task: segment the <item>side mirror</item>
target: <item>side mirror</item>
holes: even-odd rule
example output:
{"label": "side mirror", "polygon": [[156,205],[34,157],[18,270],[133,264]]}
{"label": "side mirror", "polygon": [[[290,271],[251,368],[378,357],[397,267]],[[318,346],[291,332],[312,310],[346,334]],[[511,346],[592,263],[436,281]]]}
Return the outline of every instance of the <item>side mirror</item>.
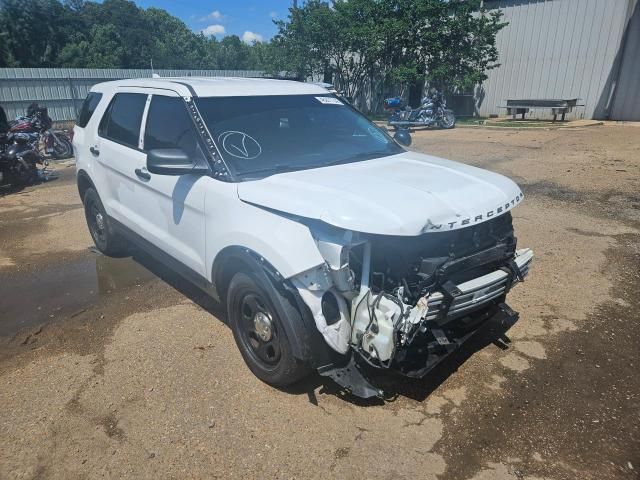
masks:
{"label": "side mirror", "polygon": [[147,170],[151,173],[162,175],[173,175],[175,176],[189,174],[198,174],[207,172],[209,170],[204,166],[195,164],[182,149],[153,149],[147,155]]}
{"label": "side mirror", "polygon": [[398,143],[404,146],[410,146],[412,142],[412,139],[408,128],[398,128],[395,133],[393,137]]}

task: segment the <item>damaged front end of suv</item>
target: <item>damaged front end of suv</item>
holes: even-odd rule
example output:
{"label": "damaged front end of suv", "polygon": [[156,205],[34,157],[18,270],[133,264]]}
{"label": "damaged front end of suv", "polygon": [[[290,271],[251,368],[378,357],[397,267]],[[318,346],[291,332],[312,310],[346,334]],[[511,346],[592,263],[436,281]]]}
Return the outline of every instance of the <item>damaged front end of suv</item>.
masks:
{"label": "damaged front end of suv", "polygon": [[522,199],[521,192],[513,204],[507,204],[485,218],[461,219],[458,229],[451,225],[430,225],[423,234],[415,236],[385,235],[355,232],[316,222],[309,225],[325,264],[291,278],[292,283],[310,310],[316,325],[328,345],[345,360],[342,365],[331,364],[318,370],[331,378],[360,397],[380,396],[381,392],[369,383],[360,367],[365,364],[377,369],[388,369],[409,377],[420,378],[458,347],[491,318],[502,316],[504,321],[516,322],[517,316],[505,303],[505,298],[510,289],[527,275],[534,253],[529,249],[517,249],[509,208]]}

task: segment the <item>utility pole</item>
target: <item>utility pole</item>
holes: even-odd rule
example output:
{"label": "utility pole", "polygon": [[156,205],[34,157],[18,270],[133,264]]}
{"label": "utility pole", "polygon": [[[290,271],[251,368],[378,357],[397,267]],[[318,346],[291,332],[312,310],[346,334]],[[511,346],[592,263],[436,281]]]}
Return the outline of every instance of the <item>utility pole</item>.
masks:
{"label": "utility pole", "polygon": [[297,0],[293,0],[293,8],[296,9],[298,8],[298,2]]}

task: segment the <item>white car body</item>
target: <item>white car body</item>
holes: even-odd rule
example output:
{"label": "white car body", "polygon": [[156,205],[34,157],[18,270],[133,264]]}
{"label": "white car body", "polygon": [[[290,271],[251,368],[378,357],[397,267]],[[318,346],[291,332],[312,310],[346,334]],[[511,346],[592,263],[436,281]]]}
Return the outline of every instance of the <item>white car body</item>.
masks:
{"label": "white car body", "polygon": [[[228,182],[213,174],[175,176],[148,174],[144,137],[149,105],[154,95],[180,98],[189,106],[194,97],[229,97],[282,95],[326,95],[326,90],[317,85],[275,80],[214,78],[157,78],[115,81],[95,85],[91,91],[103,95],[85,127],[75,126],[73,141],[81,190],[88,180],[99,194],[108,216],[191,271],[216,294],[216,265],[231,248],[251,252],[281,279],[293,285],[309,308],[319,332],[332,349],[342,355],[355,345],[368,352],[370,363],[390,363],[395,350],[394,337],[425,321],[444,295],[434,291],[414,305],[407,305],[403,325],[398,324],[398,306],[387,298],[379,298],[377,306],[370,285],[367,258],[361,276],[345,263],[349,248],[359,245],[370,255],[369,235],[407,237],[463,230],[506,214],[523,200],[523,193],[513,181],[495,173],[440,158],[407,151],[394,155],[352,163],[274,174],[257,180]],[[131,148],[98,135],[98,126],[113,96],[123,92],[147,95],[137,148]],[[461,293],[449,307],[473,310],[505,293],[514,281],[506,270],[497,270],[457,285]],[[338,303],[341,318],[329,325],[323,315],[321,301],[326,292],[332,292]],[[513,254],[522,278],[527,272],[533,254],[526,248]],[[372,308],[378,310],[376,333],[370,329]],[[211,149],[220,153],[220,147],[214,139]],[[144,181],[136,172],[149,176]],[[362,280],[355,286],[354,275]]]}

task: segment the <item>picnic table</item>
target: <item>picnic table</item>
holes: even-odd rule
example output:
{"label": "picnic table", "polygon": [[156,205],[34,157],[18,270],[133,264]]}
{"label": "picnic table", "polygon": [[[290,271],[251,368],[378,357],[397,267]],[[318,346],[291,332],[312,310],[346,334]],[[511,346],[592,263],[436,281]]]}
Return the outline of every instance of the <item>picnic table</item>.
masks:
{"label": "picnic table", "polygon": [[572,111],[577,105],[578,98],[572,99],[507,99],[507,105],[498,108],[506,108],[509,116],[510,114],[514,120],[517,115],[521,114],[523,119],[525,118],[525,114],[529,112],[529,109],[534,108],[538,109],[543,108],[551,109],[553,116],[553,121],[555,122],[558,115],[561,115],[561,120],[565,121],[565,114]]}

